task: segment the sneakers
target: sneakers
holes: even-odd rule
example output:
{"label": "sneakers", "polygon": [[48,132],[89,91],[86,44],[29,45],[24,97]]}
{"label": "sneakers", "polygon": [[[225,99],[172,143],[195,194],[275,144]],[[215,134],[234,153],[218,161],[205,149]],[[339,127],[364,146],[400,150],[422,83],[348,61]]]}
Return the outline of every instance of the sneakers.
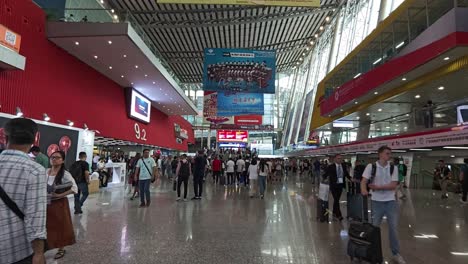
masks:
{"label": "sneakers", "polygon": [[393,258],[392,258],[395,263],[400,264],[406,264],[406,262],[400,254],[396,254],[398,255],[394,255]]}
{"label": "sneakers", "polygon": [[176,200],[176,201],[180,201],[181,199],[179,196]]}
{"label": "sneakers", "polygon": [[143,208],[147,206],[146,205],[145,203],[141,203],[139,206],[139,208]]}
{"label": "sneakers", "polygon": [[185,202],[189,201],[185,198],[182,200]]}
{"label": "sneakers", "polygon": [[445,199],[449,198],[448,194],[442,194],[441,199]]}
{"label": "sneakers", "polygon": [[195,197],[191,198],[191,200],[197,200],[198,198],[199,197]]}

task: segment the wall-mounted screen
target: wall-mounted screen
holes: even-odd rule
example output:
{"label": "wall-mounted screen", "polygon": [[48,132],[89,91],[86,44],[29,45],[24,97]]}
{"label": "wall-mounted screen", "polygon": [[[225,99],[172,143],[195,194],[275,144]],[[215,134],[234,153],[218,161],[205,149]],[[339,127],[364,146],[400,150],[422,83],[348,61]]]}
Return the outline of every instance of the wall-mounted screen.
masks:
{"label": "wall-mounted screen", "polygon": [[248,142],[248,131],[242,130],[218,130],[217,133],[217,141],[220,142]]}
{"label": "wall-mounted screen", "polygon": [[151,101],[140,93],[133,89],[129,89],[130,93],[129,97],[130,101],[129,108],[130,106],[129,112],[129,116],[132,118],[136,119],[145,123],[149,123],[150,121],[151,109]]}

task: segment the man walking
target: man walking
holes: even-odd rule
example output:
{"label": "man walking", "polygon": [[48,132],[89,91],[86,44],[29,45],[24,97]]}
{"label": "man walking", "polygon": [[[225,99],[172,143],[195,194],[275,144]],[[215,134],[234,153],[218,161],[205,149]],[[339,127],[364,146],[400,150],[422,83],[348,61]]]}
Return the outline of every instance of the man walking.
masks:
{"label": "man walking", "polygon": [[460,179],[462,187],[462,195],[461,202],[465,204],[468,203],[467,199],[468,189],[468,159],[464,159],[464,165],[462,165],[460,175]]}
{"label": "man walking", "polygon": [[88,196],[89,195],[88,186],[90,182],[89,164],[86,161],[88,155],[84,152],[79,152],[79,160],[74,162],[70,167],[70,171],[78,187],[78,193],[74,195],[75,199],[74,206],[75,210],[74,214],[82,214],[82,207]]}
{"label": "man walking", "polygon": [[44,249],[44,242],[46,238],[47,178],[44,167],[30,159],[27,154],[35,140],[35,135],[38,130],[37,124],[33,120],[22,118],[17,118],[9,121],[5,124],[4,130],[6,142],[6,148],[0,155],[0,195],[2,202],[0,202],[0,263],[22,263],[45,264]]}
{"label": "man walking", "polygon": [[212,163],[213,177],[213,181],[216,185],[220,180],[222,168],[222,162],[219,158],[218,155],[216,155]]}
{"label": "man walking", "polygon": [[396,189],[398,185],[398,170],[390,164],[391,156],[391,147],[383,146],[378,149],[379,160],[375,163],[367,166],[363,174],[363,178],[361,182],[361,194],[367,197],[368,193],[367,185],[369,181],[370,183],[368,186],[372,192],[371,200],[372,204],[372,211],[373,225],[379,227],[380,227],[383,217],[386,216],[389,230],[389,235],[390,245],[393,256],[393,260],[397,263],[402,264],[406,263],[400,253],[400,246],[398,236],[398,227],[399,207],[395,197],[396,197]]}
{"label": "man walking", "polygon": [[140,173],[139,174],[139,178],[140,204],[139,208],[149,207],[151,203],[150,196],[150,184],[153,177],[156,181],[156,176],[158,172],[158,167],[154,159],[149,156],[150,149],[144,149],[143,154],[143,158],[138,161],[136,167],[136,174]]}
{"label": "man walking", "polygon": [[197,156],[194,161],[194,175],[193,179],[194,183],[194,190],[195,196],[191,199],[194,200],[201,200],[201,198],[203,187],[203,181],[207,162],[205,157],[204,156],[204,151],[200,150]]}
{"label": "man walking", "polygon": [[50,164],[49,163],[49,158],[44,154],[43,154],[38,146],[34,146],[30,149],[30,153],[32,153],[35,157],[35,161],[41,165],[46,169],[48,169]]}
{"label": "man walking", "polygon": [[337,154],[334,158],[334,163],[328,166],[326,173],[323,178],[329,178],[330,190],[332,194],[334,200],[333,207],[333,215],[340,221],[344,220],[343,219],[340,207],[340,200],[343,190],[345,187],[345,178],[350,180],[350,176],[346,166],[343,162],[343,159],[341,155]]}
{"label": "man walking", "polygon": [[245,182],[245,180],[243,178],[243,174],[245,167],[245,162],[242,157],[238,157],[240,158],[236,161],[236,171],[237,185],[240,186],[241,184],[241,182]]}

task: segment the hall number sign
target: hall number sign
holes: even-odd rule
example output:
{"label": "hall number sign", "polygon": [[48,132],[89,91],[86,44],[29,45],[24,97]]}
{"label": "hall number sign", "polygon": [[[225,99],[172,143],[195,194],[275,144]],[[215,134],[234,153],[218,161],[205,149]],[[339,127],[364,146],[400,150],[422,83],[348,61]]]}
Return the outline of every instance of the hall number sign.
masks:
{"label": "hall number sign", "polygon": [[147,137],[146,139],[147,134],[146,130],[144,128],[140,128],[139,124],[137,123],[135,123],[134,127],[135,135],[136,139],[143,140],[143,141],[147,141]]}

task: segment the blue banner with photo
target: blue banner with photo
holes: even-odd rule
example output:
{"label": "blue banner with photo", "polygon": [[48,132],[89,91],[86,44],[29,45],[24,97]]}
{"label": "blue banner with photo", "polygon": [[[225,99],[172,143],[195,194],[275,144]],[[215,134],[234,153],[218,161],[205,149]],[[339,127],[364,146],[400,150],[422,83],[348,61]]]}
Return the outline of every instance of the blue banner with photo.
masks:
{"label": "blue banner with photo", "polygon": [[260,115],[264,115],[264,101],[263,94],[259,93],[230,93],[218,92],[217,99],[217,116],[231,116],[253,114]]}
{"label": "blue banner with photo", "polygon": [[204,72],[203,77],[203,86],[205,91],[246,92],[251,93],[275,93],[276,52],[265,50],[231,49],[224,49],[210,48],[205,50]]}

